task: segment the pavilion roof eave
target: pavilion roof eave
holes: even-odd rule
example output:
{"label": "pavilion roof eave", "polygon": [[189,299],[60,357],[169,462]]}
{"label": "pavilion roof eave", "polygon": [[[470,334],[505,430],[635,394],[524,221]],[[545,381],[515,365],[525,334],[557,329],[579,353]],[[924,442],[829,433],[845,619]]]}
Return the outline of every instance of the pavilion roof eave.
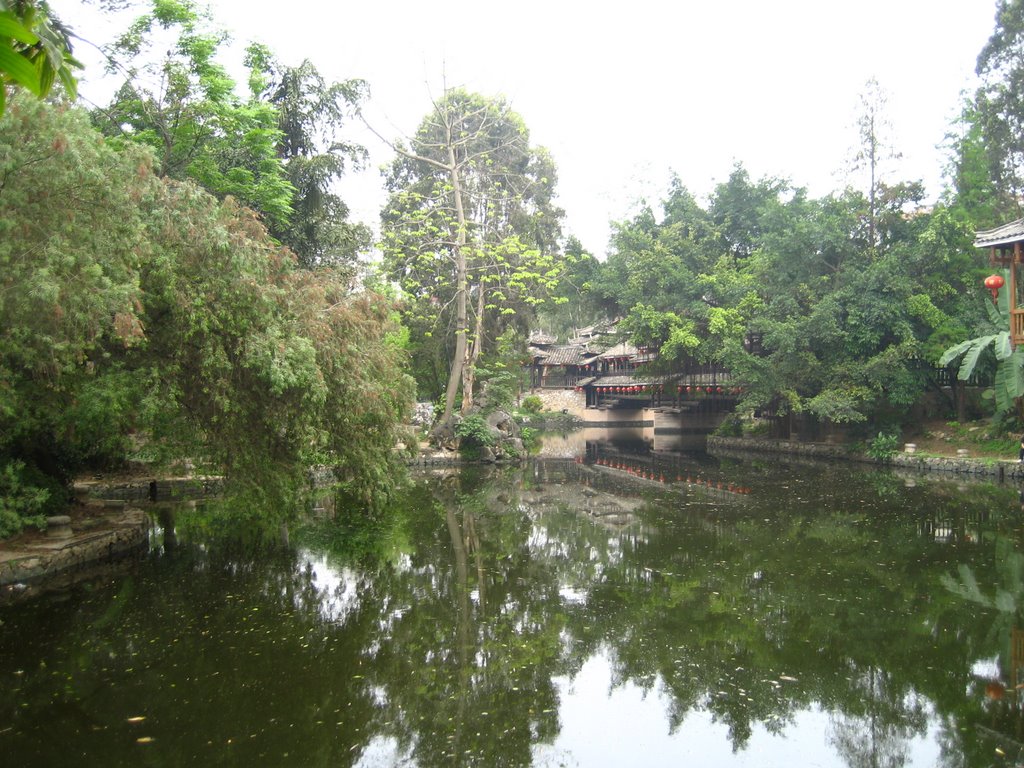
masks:
{"label": "pavilion roof eave", "polygon": [[1011,245],[1016,242],[1024,242],[1024,217],[995,228],[976,232],[974,246],[978,248],[986,248]]}

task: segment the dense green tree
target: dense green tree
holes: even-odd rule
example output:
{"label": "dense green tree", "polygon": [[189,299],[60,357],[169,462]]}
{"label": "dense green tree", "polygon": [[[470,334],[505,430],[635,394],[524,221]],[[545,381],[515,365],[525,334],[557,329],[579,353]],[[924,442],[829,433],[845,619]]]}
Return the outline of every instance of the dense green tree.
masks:
{"label": "dense green tree", "polygon": [[1003,197],[990,170],[989,158],[980,114],[972,102],[967,102],[963,107],[960,115],[947,137],[949,161],[946,171],[950,185],[945,196],[949,205],[960,219],[979,229],[992,228],[1002,223]]}
{"label": "dense green tree", "polygon": [[[50,108],[21,99],[12,99],[0,127],[0,273],[0,464],[6,464],[10,490],[14,475],[45,488],[53,509],[65,502],[60,486],[42,481],[44,476],[63,478],[84,456],[104,460],[124,453],[130,404],[137,401],[138,381],[123,375],[123,357],[142,336],[140,265],[151,253],[146,221],[138,200],[154,193],[147,153],[133,150],[117,153],[90,131],[83,116],[74,110]],[[0,531],[18,527],[18,519],[9,519]]]}
{"label": "dense green tree", "polygon": [[780,204],[780,196],[789,191],[786,183],[777,179],[767,178],[754,183],[743,165],[736,164],[727,182],[718,185],[713,193],[708,211],[708,216],[719,234],[726,252],[737,258],[748,258],[757,246],[761,235],[766,229],[766,220],[772,207]]}
{"label": "dense green tree", "polygon": [[601,264],[595,256],[585,249],[582,243],[574,236],[568,236],[562,251],[562,269],[557,287],[552,291],[555,301],[547,302],[538,309],[538,321],[541,329],[562,338],[570,337],[576,329],[590,325],[604,319],[604,311],[595,303],[592,282],[600,272]]}
{"label": "dense green tree", "polygon": [[683,311],[694,319],[702,319],[708,303],[698,280],[699,275],[709,270],[719,252],[717,232],[707,213],[676,177],[672,182],[659,219],[650,207],[643,208],[632,220],[615,224],[611,244],[612,250],[603,268],[590,284],[595,299],[609,317],[624,316],[635,305],[648,304],[658,311]]}
{"label": "dense green tree", "polygon": [[735,342],[725,348],[723,360],[736,371],[743,371],[740,379],[748,388],[747,405],[787,413],[807,412],[823,422],[857,422],[889,419],[918,399],[928,381],[921,363],[922,343],[946,316],[934,303],[948,304],[948,297],[932,297],[922,278],[929,270],[920,268],[923,260],[938,260],[942,252],[928,251],[919,236],[928,228],[929,216],[923,213],[908,218],[904,210],[919,193],[917,185],[878,186],[873,229],[860,212],[866,210],[864,196],[852,191],[815,202],[799,197],[784,207],[788,215],[775,221],[750,265],[759,298],[748,327],[762,341],[756,355]]}
{"label": "dense green tree", "polygon": [[249,48],[247,61],[253,74],[250,90],[277,110],[280,133],[277,152],[285,166],[287,177],[294,190],[291,216],[286,225],[273,224],[271,232],[295,252],[302,266],[345,265],[352,267],[359,252],[369,247],[372,236],[367,226],[348,221],[349,208],[333,190],[333,185],[349,167],[360,167],[367,157],[365,147],[338,138],[346,122],[365,98],[369,88],[364,81],[356,79],[328,84],[309,59],[293,68],[275,60],[267,47],[255,45]]}
{"label": "dense green tree", "polygon": [[501,99],[492,99],[453,89],[436,102],[407,148],[396,144],[397,157],[385,174],[390,197],[381,219],[386,273],[402,287],[413,329],[427,323],[445,336],[451,362],[440,431],[450,429],[458,390],[463,392],[463,412],[472,405],[477,364],[488,341],[500,337],[510,322],[527,323],[534,308],[556,284],[561,267],[555,256],[561,211],[553,206],[554,165],[546,151],[529,146],[529,133],[522,119]]}
{"label": "dense green tree", "polygon": [[[37,471],[61,481],[86,464],[123,461],[127,456],[167,460],[187,457],[212,472],[226,472],[235,486],[269,501],[283,515],[304,486],[306,469],[314,462],[330,463],[349,492],[363,503],[379,503],[399,474],[394,448],[411,394],[411,382],[404,373],[404,351],[386,340],[393,327],[389,304],[371,294],[352,294],[347,273],[296,270],[293,254],[274,242],[253,212],[232,201],[220,202],[193,184],[157,177],[149,152],[131,144],[118,150],[89,127],[80,111],[15,100],[0,125],[0,164],[5,181],[0,191],[0,261],[4,272],[0,302],[0,456],[5,486],[21,488],[22,512],[40,509],[29,475]],[[59,503],[59,484],[50,493]]]}
{"label": "dense green tree", "polygon": [[658,219],[650,208],[616,227],[612,253],[587,285],[608,315],[626,318],[621,327],[635,343],[663,350],[657,367],[668,372],[692,359],[723,364],[745,390],[741,409],[760,409],[782,416],[805,414],[817,422],[886,424],[899,418],[936,380],[930,366],[975,317],[977,309],[968,298],[980,262],[970,246],[971,231],[948,209],[921,210],[924,191],[919,182],[873,183],[874,201],[852,188],[817,200],[777,179],[752,180],[741,165],[736,167],[726,183],[719,185],[704,208],[674,179]]}
{"label": "dense green tree", "polygon": [[1024,56],[1024,4],[1019,0],[997,0],[994,31],[978,56],[976,70],[983,83],[976,93],[971,117],[977,119],[987,160],[988,174],[1000,197],[1002,217],[1014,218],[1020,215],[1020,201],[1024,192]]}
{"label": "dense green tree", "polygon": [[[219,198],[229,194],[259,213],[274,227],[285,228],[291,215],[294,190],[276,150],[282,139],[276,108],[253,93],[245,100],[236,93],[236,83],[217,55],[229,36],[216,28],[208,12],[200,10],[192,0],[153,0],[150,11],[138,17],[108,50],[111,71],[126,77],[110,105],[93,113],[97,125],[108,135],[149,144],[156,152],[158,174],[174,179],[193,179]],[[174,43],[164,56],[152,52],[158,40],[172,35]],[[252,84],[263,85],[258,76]]]}

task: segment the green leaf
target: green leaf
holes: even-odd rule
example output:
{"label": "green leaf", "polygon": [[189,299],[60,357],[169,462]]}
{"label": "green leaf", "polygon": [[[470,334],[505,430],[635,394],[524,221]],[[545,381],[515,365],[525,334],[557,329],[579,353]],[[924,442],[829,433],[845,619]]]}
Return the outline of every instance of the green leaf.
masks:
{"label": "green leaf", "polygon": [[1012,408],[1014,398],[1016,397],[1017,383],[1015,374],[1011,365],[1002,364],[998,367],[994,382],[996,404],[998,412],[1005,412]]}
{"label": "green leaf", "polygon": [[1010,357],[1013,353],[1013,348],[1010,339],[1010,335],[1008,331],[1002,331],[997,336],[995,342],[994,349],[997,360],[1002,361]]}
{"label": "green leaf", "polygon": [[43,95],[49,93],[56,75],[56,71],[45,56],[41,56],[36,59],[35,67],[37,74],[39,93]]}
{"label": "green leaf", "polygon": [[36,70],[31,61],[13,50],[9,45],[5,45],[0,40],[0,73],[5,73],[9,78],[37,96],[43,95],[40,85],[39,77]]}
{"label": "green leaf", "polygon": [[947,366],[954,360],[962,355],[974,344],[975,340],[971,339],[960,343],[945,351],[938,361],[938,365],[943,366]]}
{"label": "green leaf", "polygon": [[0,38],[5,37],[14,39],[27,45],[36,45],[39,41],[39,37],[34,33],[23,25],[16,15],[6,11],[0,13]]}
{"label": "green leaf", "polygon": [[976,366],[979,357],[983,350],[996,340],[997,334],[994,334],[973,340],[973,344],[965,356],[961,364],[958,374],[958,379],[965,381],[970,378]]}

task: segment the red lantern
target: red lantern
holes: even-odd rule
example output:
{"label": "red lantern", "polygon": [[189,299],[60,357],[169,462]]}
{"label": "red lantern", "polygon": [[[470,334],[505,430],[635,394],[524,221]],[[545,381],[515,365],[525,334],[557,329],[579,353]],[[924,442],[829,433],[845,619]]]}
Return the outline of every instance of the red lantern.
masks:
{"label": "red lantern", "polygon": [[984,280],[984,285],[991,293],[993,298],[993,302],[997,302],[998,292],[1004,286],[1005,282],[1004,278],[998,274],[992,274]]}

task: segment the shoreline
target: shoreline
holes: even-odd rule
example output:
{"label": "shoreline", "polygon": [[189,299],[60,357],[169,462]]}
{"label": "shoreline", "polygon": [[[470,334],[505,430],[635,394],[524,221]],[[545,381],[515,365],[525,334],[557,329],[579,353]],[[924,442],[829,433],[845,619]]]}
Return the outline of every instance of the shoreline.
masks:
{"label": "shoreline", "polygon": [[[167,478],[156,480],[148,478],[97,480],[76,483],[75,491],[80,501],[72,524],[63,533],[27,532],[0,543],[0,604],[21,599],[71,574],[125,558],[148,545],[151,524],[150,515],[138,505],[145,502],[193,499],[214,496],[221,488],[221,478]],[[789,456],[810,461],[846,461],[910,471],[989,480],[1019,482],[1024,481],[1024,465],[1015,460],[923,455],[898,453],[886,460],[873,459],[842,444],[797,442],[788,440],[711,436],[707,437],[706,452],[743,457],[761,455]],[[520,461],[486,462],[464,458],[454,451],[424,450],[406,463],[411,467],[453,467],[486,464],[516,464]]]}
{"label": "shoreline", "polygon": [[840,444],[795,442],[787,440],[707,436],[707,452],[717,449],[752,454],[785,454],[820,460],[839,460],[914,470],[924,473],[933,472],[960,475],[967,475],[1017,481],[1024,479],[1024,465],[1013,459],[992,459],[972,457],[928,456],[899,452],[884,460],[877,460],[863,454],[853,452],[846,446]]}
{"label": "shoreline", "polygon": [[67,530],[56,535],[45,532],[31,532],[0,543],[0,605],[33,594],[40,587],[48,587],[59,577],[97,565],[111,563],[148,547],[150,524],[149,516],[141,509],[122,505],[104,507],[101,513],[77,520],[74,527],[64,526]]}

